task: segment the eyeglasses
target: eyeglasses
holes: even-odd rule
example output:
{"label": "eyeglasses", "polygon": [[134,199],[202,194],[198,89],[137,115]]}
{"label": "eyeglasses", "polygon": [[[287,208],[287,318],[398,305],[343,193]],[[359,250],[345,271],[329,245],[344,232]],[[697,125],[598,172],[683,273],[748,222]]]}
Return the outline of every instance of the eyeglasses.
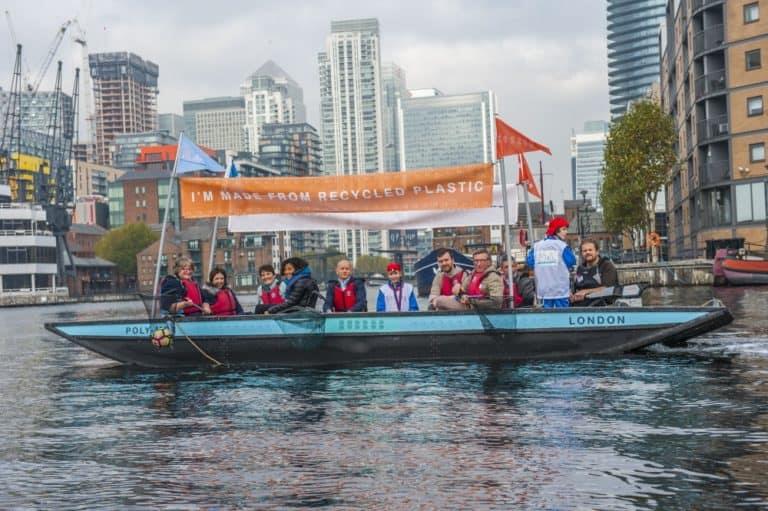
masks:
{"label": "eyeglasses", "polygon": [[473,261],[476,262],[488,261],[491,259],[487,258],[474,258]]}

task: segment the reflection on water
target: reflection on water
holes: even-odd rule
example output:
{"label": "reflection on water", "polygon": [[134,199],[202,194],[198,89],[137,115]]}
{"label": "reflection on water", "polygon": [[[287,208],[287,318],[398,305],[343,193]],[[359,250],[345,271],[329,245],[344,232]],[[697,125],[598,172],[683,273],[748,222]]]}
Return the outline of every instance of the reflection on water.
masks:
{"label": "reflection on water", "polygon": [[[127,369],[107,362],[42,330],[39,323],[64,318],[92,319],[111,317],[132,308],[140,314],[141,304],[110,304],[0,310],[0,355],[5,366],[0,374],[0,404],[4,426],[0,435],[0,508],[280,508],[310,506],[375,509],[520,509],[755,509],[768,507],[768,478],[764,477],[768,452],[768,289],[718,289],[715,294],[729,305],[737,320],[681,349],[662,349],[620,358],[551,363],[507,364],[412,364],[315,370],[273,370],[158,372]],[[682,290],[651,290],[648,300],[654,303],[702,303],[712,297],[712,289],[694,288]]]}

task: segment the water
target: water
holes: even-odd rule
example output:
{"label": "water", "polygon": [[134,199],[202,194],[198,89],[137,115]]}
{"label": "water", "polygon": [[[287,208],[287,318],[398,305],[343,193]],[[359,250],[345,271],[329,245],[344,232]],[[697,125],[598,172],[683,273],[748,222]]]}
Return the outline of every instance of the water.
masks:
{"label": "water", "polygon": [[[91,304],[0,310],[0,412],[0,508],[5,509],[234,509],[315,507],[355,509],[768,509],[768,287],[717,290],[737,318],[733,324],[679,349],[656,348],[645,353],[618,358],[518,364],[410,364],[336,369],[156,372],[120,368],[42,330],[41,323],[52,320],[105,318],[142,311],[140,303]],[[650,303],[702,303],[713,295],[709,288],[650,290]]]}

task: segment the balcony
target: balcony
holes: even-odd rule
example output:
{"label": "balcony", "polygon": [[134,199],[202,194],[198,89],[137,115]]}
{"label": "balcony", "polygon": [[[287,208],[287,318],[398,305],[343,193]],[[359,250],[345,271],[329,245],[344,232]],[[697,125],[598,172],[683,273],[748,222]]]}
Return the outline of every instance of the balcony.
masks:
{"label": "balcony", "polygon": [[693,40],[694,55],[698,55],[704,52],[712,50],[722,46],[724,42],[724,29],[722,23],[708,28],[695,34]]}
{"label": "balcony", "polygon": [[725,90],[726,86],[726,77],[725,68],[705,74],[695,79],[695,92],[696,100],[698,100],[705,96],[717,93]]}
{"label": "balcony", "polygon": [[722,4],[724,0],[692,0],[692,8],[693,14],[700,10],[711,5]]}
{"label": "balcony", "polygon": [[697,125],[697,130],[698,142],[702,143],[708,140],[719,137],[726,136],[729,132],[728,115],[722,115],[701,121]]}
{"label": "balcony", "polygon": [[730,165],[728,160],[722,160],[720,161],[715,161],[701,164],[700,169],[700,178],[702,186],[717,184],[730,179],[729,170]]}

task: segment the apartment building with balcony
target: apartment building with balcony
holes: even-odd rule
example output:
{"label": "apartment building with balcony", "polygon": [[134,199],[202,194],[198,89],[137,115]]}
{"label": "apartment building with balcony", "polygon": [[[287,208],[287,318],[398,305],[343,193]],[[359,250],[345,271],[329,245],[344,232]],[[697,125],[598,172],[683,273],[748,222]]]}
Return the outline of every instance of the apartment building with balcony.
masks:
{"label": "apartment building with balcony", "polygon": [[766,242],[766,183],[768,172],[764,149],[768,141],[768,122],[763,105],[768,95],[768,0],[671,0],[667,3],[666,23],[661,32],[661,98],[664,109],[674,117],[678,131],[677,148],[680,162],[672,169],[671,180],[666,189],[670,256],[678,258],[703,256],[709,240],[744,238],[746,243],[763,246]]}

